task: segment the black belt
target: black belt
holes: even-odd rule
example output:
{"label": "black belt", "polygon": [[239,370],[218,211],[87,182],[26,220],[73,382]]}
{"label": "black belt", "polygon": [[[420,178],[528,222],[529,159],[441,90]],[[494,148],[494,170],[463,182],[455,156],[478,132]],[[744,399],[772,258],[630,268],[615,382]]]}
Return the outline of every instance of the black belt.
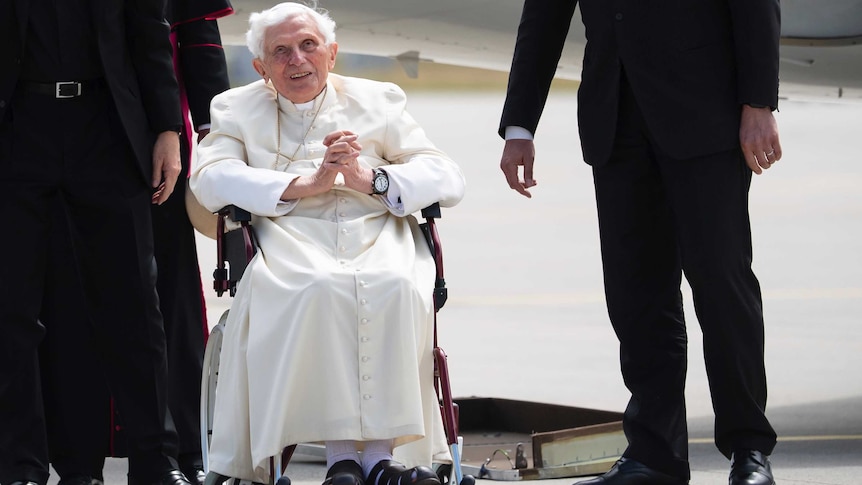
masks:
{"label": "black belt", "polygon": [[83,81],[65,81],[49,83],[45,82],[24,81],[24,80],[19,81],[18,86],[21,89],[28,92],[49,96],[58,99],[74,98],[82,96],[105,87],[105,82],[103,78]]}

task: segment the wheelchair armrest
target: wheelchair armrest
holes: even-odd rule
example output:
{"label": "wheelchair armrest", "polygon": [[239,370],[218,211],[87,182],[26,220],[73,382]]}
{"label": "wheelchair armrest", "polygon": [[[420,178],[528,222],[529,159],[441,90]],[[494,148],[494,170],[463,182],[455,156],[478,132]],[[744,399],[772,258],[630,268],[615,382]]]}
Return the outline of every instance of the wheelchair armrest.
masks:
{"label": "wheelchair armrest", "polygon": [[[218,216],[216,236],[217,248],[217,267],[213,274],[214,281],[213,287],[219,297],[225,292],[229,292],[230,296],[235,296],[236,286],[251,259],[257,253],[257,243],[251,224],[251,214],[247,211],[233,205],[223,207],[218,212]],[[225,219],[238,223],[240,227],[229,230],[226,226]]]}
{"label": "wheelchair armrest", "polygon": [[235,222],[251,222],[251,214],[247,211],[234,205],[229,205],[220,209],[217,213],[221,216],[227,216],[231,220]]}
{"label": "wheelchair armrest", "polygon": [[425,240],[434,259],[436,268],[434,298],[435,310],[441,309],[445,303],[448,297],[448,291],[445,285],[442,251],[440,240],[436,227],[435,219],[441,217],[441,209],[440,204],[435,202],[421,211],[423,217],[425,222],[419,224]]}
{"label": "wheelchair armrest", "polygon": [[441,209],[439,204],[440,203],[436,202],[426,207],[421,210],[422,217],[427,219],[430,218],[441,218]]}

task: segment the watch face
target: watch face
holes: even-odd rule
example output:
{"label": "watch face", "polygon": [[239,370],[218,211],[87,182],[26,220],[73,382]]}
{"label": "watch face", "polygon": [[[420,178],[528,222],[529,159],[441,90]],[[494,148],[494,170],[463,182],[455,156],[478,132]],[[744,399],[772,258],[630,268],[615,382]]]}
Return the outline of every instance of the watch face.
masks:
{"label": "watch face", "polygon": [[381,172],[376,172],[374,179],[374,188],[375,192],[379,193],[383,193],[387,191],[389,183],[386,175]]}

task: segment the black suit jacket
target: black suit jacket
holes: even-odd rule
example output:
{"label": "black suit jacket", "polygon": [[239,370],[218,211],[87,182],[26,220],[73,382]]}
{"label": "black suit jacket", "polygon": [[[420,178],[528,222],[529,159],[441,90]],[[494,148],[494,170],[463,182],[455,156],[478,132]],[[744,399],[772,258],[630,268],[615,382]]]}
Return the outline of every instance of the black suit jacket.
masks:
{"label": "black suit jacket", "polygon": [[[169,39],[169,26],[165,20],[165,0],[89,0],[105,77],[142,175],[149,186],[152,175],[152,151],[156,134],[181,125],[181,120],[177,82],[171,64],[171,45]],[[29,0],[6,0],[0,4],[0,119],[5,119],[19,76],[30,6]]]}
{"label": "black suit jacket", "polygon": [[521,126],[535,132],[575,9],[579,2],[587,40],[578,99],[578,121],[584,157],[588,164],[598,165],[608,161],[615,132],[621,72],[623,68],[653,137],[663,150],[674,158],[687,159],[738,147],[741,104],[752,103],[777,107],[780,13],[779,0],[525,0],[500,129],[510,126]]}

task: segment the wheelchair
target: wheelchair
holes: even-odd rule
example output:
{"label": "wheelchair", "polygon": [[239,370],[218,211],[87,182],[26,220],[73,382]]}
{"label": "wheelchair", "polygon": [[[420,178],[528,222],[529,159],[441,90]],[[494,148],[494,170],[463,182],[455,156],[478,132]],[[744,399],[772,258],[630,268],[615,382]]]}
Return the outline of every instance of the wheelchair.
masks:
{"label": "wheelchair", "polygon": [[[461,461],[463,441],[458,437],[458,411],[451,394],[447,356],[437,343],[437,313],[446,303],[448,292],[445,284],[441,245],[435,222],[441,215],[440,205],[436,203],[420,211],[425,222],[419,225],[435,261],[436,271],[433,299],[434,305],[434,332],[433,337],[434,383],[448,446],[452,459],[452,464],[435,464],[435,470],[442,485],[475,485],[474,477],[462,474]],[[251,221],[251,214],[235,206],[228,206],[218,211],[216,232],[217,266],[213,274],[213,287],[219,297],[226,293],[233,298],[238,283],[248,264],[257,251],[257,243]],[[204,467],[207,474],[206,485],[217,485],[223,483],[238,485],[240,480],[222,476],[210,471],[208,454],[213,423],[215,396],[218,379],[221,348],[229,309],[221,317],[218,323],[210,332],[205,349],[202,375],[200,413],[201,425],[201,445]],[[311,445],[293,444],[283,449],[280,455],[269,458],[270,478],[269,485],[290,485],[290,479],[284,474],[288,463],[298,447]]]}

